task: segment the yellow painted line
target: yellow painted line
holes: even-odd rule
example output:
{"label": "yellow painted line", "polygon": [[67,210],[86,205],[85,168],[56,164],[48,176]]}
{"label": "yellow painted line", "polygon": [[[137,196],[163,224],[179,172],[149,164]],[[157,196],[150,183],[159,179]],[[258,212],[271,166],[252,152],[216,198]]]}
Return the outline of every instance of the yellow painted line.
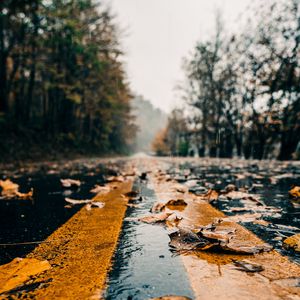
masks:
{"label": "yellow painted line", "polygon": [[[216,253],[201,251],[186,255],[181,255],[182,260],[188,274],[191,285],[197,300],[222,300],[232,299],[241,300],[258,299],[262,300],[285,299],[300,299],[300,287],[290,286],[295,277],[300,277],[300,266],[273,250],[274,251],[253,255],[237,255],[225,253]],[[176,192],[177,183],[164,181],[162,176],[156,177],[154,171],[151,177],[151,183],[158,199],[163,202],[173,199],[184,199],[188,204],[185,210],[179,213],[184,217],[179,226],[190,227],[204,226],[209,224],[217,218],[226,217],[222,212],[216,209],[206,202],[197,200],[197,197],[188,192],[184,194]],[[263,265],[265,269],[262,273],[248,274],[235,269],[232,263],[232,259],[240,260],[245,259]],[[241,241],[249,241],[254,245],[258,245],[264,243],[262,240],[242,226],[233,222],[228,222],[228,226],[233,227],[237,229],[237,235],[236,240]]]}
{"label": "yellow painted line", "polygon": [[132,186],[132,181],[115,184],[118,187],[105,195],[96,196],[94,200],[105,202],[104,208],[93,208],[89,211],[84,207],[62,226],[59,228],[32,252],[27,257],[42,260],[48,260],[52,267],[51,269],[34,278],[34,282],[48,282],[44,286],[26,294],[27,297],[32,297],[36,299],[89,299],[94,297],[100,299],[101,293],[105,287],[105,282],[107,274],[111,266],[111,261],[118,239],[126,209],[127,200],[123,195],[131,190]]}

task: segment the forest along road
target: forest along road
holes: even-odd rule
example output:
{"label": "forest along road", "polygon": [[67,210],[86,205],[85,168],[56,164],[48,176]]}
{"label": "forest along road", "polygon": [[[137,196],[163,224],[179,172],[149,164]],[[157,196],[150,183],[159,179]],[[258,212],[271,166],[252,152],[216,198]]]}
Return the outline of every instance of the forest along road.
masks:
{"label": "forest along road", "polygon": [[[74,199],[74,190],[62,192],[69,197],[62,198],[63,209],[70,210],[79,207],[46,236],[29,251],[9,251],[11,261],[0,266],[0,299],[14,298],[59,299],[150,299],[168,295],[183,296],[179,299],[300,299],[300,271],[298,249],[284,240],[300,232],[298,200],[289,198],[289,190],[300,181],[300,166],[299,162],[281,162],[207,159],[154,158],[145,156],[112,160],[86,160],[67,163],[70,168],[69,181],[61,181],[64,186],[78,184],[81,177],[81,186],[88,183],[103,174],[103,181],[92,189],[97,195],[88,199]],[[46,170],[43,179],[56,171],[57,177],[62,176],[58,166],[48,165],[38,170]],[[41,176],[39,172],[24,169],[21,178],[27,172]],[[3,247],[0,253],[8,252],[9,239]],[[19,178],[8,171],[2,177]],[[81,172],[90,173],[83,181]],[[33,191],[33,200],[39,203],[38,199]],[[13,247],[21,247],[23,239]],[[16,199],[4,199],[0,201],[16,201]],[[26,200],[19,199],[20,205]],[[66,164],[60,167],[66,170]],[[100,163],[107,168],[100,168]]]}

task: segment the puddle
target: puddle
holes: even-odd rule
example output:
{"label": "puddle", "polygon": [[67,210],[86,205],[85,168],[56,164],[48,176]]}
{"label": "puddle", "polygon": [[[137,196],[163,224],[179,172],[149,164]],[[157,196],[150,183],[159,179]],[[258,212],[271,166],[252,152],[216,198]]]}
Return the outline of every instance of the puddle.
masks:
{"label": "puddle", "polygon": [[[144,300],[169,294],[186,296],[193,298],[193,294],[183,265],[179,256],[173,256],[168,247],[169,238],[166,229],[162,226],[129,221],[125,221],[123,227],[118,247],[115,254],[113,270],[109,273],[108,287],[105,296],[106,300],[118,299],[127,300],[125,299]],[[144,199],[138,208],[128,208],[126,216],[132,218],[142,216],[148,214],[151,207],[156,200],[154,193],[145,183],[140,183],[135,186],[141,190],[141,195]]]}
{"label": "puddle", "polygon": [[[270,223],[268,227],[250,222],[241,222],[241,224],[253,232],[266,242],[272,245],[275,249],[295,262],[300,263],[300,254],[293,251],[288,251],[282,247],[282,241],[283,239],[296,233],[300,233],[300,209],[293,206],[288,196],[288,192],[293,185],[299,185],[300,179],[300,165],[296,163],[276,162],[267,161],[255,162],[227,160],[200,160],[181,164],[173,165],[168,172],[171,176],[183,184],[188,180],[197,180],[199,186],[220,190],[224,189],[229,184],[234,184],[237,188],[241,188],[245,187],[249,188],[249,193],[258,195],[263,202],[268,206],[282,209],[282,211],[270,216],[263,216],[262,219]],[[211,204],[229,216],[241,215],[245,213],[251,213],[251,211],[243,212],[232,212],[231,208],[244,207],[243,201],[239,200],[232,200],[220,199]],[[272,183],[272,178],[278,178],[275,183]],[[292,230],[284,226],[289,226],[296,227]],[[182,175],[185,171],[188,175],[186,176]]]}
{"label": "puddle", "polygon": [[[79,189],[63,189],[60,182],[60,178],[70,178],[67,170],[55,175],[49,174],[45,171],[39,171],[34,173],[10,176],[11,180],[19,185],[22,192],[28,191],[32,187],[34,190],[34,197],[33,201],[12,199],[8,200],[0,200],[0,265],[7,263],[16,257],[23,257],[34,249],[40,242],[44,240],[54,231],[63,224],[77,212],[83,205],[77,205],[70,208],[65,208],[65,197],[71,197],[77,199],[91,199],[94,195],[89,192],[94,185],[103,183],[104,179],[102,174],[96,173],[90,176],[86,175],[86,170],[79,170],[72,178],[79,179],[83,183]],[[0,179],[5,176],[1,175]]]}

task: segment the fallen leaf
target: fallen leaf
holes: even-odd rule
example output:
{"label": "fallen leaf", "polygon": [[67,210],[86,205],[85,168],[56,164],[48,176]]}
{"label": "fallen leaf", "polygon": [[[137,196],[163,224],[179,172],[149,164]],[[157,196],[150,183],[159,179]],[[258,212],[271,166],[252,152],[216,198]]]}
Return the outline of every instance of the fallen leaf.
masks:
{"label": "fallen leaf", "polygon": [[267,244],[256,245],[252,245],[250,241],[246,241],[234,240],[236,229],[221,225],[222,220],[218,220],[218,221],[208,225],[199,229],[195,232],[190,230],[184,229],[180,229],[176,231],[169,234],[170,240],[170,247],[178,251],[201,250],[201,251],[209,249],[213,247],[220,250],[233,252],[241,254],[255,254],[260,252],[269,251],[273,248]]}
{"label": "fallen leaf", "polygon": [[86,205],[86,209],[89,211],[94,207],[99,208],[103,208],[105,205],[106,204],[102,202],[98,202],[95,201],[91,202]]}
{"label": "fallen leaf", "polygon": [[183,207],[187,206],[187,203],[182,199],[178,199],[174,200],[169,200],[166,204],[167,207],[179,207],[177,206],[181,207],[179,206]]}
{"label": "fallen leaf", "polygon": [[51,268],[51,266],[48,261],[45,260],[43,261],[31,258],[16,258],[9,263],[1,266],[0,267],[0,294],[8,291],[22,285],[27,281],[33,276],[41,273]]}
{"label": "fallen leaf", "polygon": [[254,220],[253,223],[256,224],[261,225],[267,227],[270,223],[264,220]]}
{"label": "fallen leaf", "polygon": [[198,232],[198,235],[202,235],[200,236],[214,242],[223,242],[227,243],[234,235],[236,231],[236,229],[225,226],[219,225],[214,226],[214,224],[201,228]]}
{"label": "fallen leaf", "polygon": [[190,192],[198,196],[201,196],[207,193],[208,191],[209,190],[205,187],[198,186],[194,186],[189,188],[189,192]]}
{"label": "fallen leaf", "polygon": [[296,234],[294,235],[289,237],[284,240],[283,243],[284,247],[288,249],[292,249],[297,252],[300,252],[300,234]]}
{"label": "fallen leaf", "polygon": [[271,251],[274,248],[268,244],[253,245],[249,243],[251,242],[249,241],[238,241],[240,240],[235,241],[231,240],[229,243],[223,244],[221,245],[222,249],[232,252],[238,253],[241,254],[256,254],[258,253]]}
{"label": "fallen leaf", "polygon": [[24,200],[28,199],[32,199],[33,197],[33,188],[31,188],[31,190],[27,193],[21,193],[17,191],[16,194],[17,197]]}
{"label": "fallen leaf", "polygon": [[198,250],[202,250],[210,248],[214,245],[206,239],[201,238],[198,234],[195,233],[190,230],[184,229],[178,229],[178,230],[171,233],[169,235],[170,240],[169,245],[173,250],[180,251]]}
{"label": "fallen leaf", "polygon": [[260,200],[258,196],[253,194],[248,193],[243,191],[230,191],[230,192],[222,194],[222,197],[224,197],[230,200],[238,200],[242,199],[246,200],[250,200],[256,203],[259,205],[265,206],[265,204],[261,201]]}
{"label": "fallen leaf", "polygon": [[151,215],[138,218],[138,222],[139,221],[150,224],[153,223],[158,223],[163,222],[173,213],[169,213],[165,212],[163,213],[157,214],[153,214]]}
{"label": "fallen leaf", "polygon": [[172,187],[173,191],[175,191],[180,193],[184,193],[188,192],[188,187],[185,186],[181,184],[176,184]]}
{"label": "fallen leaf", "polygon": [[81,184],[82,183],[78,180],[70,179],[60,179],[61,183],[63,187],[68,188],[74,186],[75,186],[79,187]]}
{"label": "fallen leaf", "polygon": [[225,187],[225,191],[228,193],[233,191],[237,191],[237,188],[234,184],[230,184]]}
{"label": "fallen leaf", "polygon": [[91,193],[97,194],[104,193],[102,194],[108,193],[110,192],[110,188],[109,186],[105,186],[95,185],[93,189],[90,190]]}
{"label": "fallen leaf", "polygon": [[169,227],[176,227],[178,226],[180,222],[183,218],[174,213],[175,214],[171,214],[166,220],[166,225]]}
{"label": "fallen leaf", "polygon": [[214,190],[211,189],[207,191],[208,192],[202,195],[197,195],[197,199],[206,201],[210,203],[210,202],[218,200],[219,196],[219,193]]}
{"label": "fallen leaf", "polygon": [[166,206],[166,203],[159,202],[155,202],[150,211],[153,213],[155,212],[159,212],[164,210]]}
{"label": "fallen leaf", "polygon": [[33,195],[33,189],[32,189],[27,193],[23,193],[19,192],[19,185],[15,183],[8,179],[4,180],[0,180],[0,186],[2,190],[1,192],[1,196],[4,198],[8,199],[17,197],[17,198],[25,200],[28,199],[32,199]]}
{"label": "fallen leaf", "polygon": [[65,201],[73,205],[84,204],[92,202],[92,200],[91,199],[81,200],[73,199],[69,198],[65,198]]}
{"label": "fallen leaf", "polygon": [[233,260],[234,265],[237,267],[236,269],[241,271],[253,273],[258,272],[260,272],[264,270],[264,267],[261,265],[251,262],[247,260]]}
{"label": "fallen leaf", "polygon": [[169,200],[168,202],[164,203],[160,202],[156,202],[151,209],[151,212],[155,212],[162,211],[166,208],[173,209],[181,210],[185,208],[187,205],[187,203],[182,199],[177,199],[175,200]]}
{"label": "fallen leaf", "polygon": [[245,223],[254,222],[256,220],[261,218],[262,216],[262,214],[258,213],[252,213],[254,214],[249,213],[247,214],[242,214],[231,216],[229,216],[222,219],[234,222],[241,222]]}
{"label": "fallen leaf", "polygon": [[289,196],[294,199],[300,199],[300,186],[296,186],[292,188],[289,192]]}
{"label": "fallen leaf", "polygon": [[107,178],[106,181],[109,182],[124,182],[125,180],[123,176],[111,176]]}

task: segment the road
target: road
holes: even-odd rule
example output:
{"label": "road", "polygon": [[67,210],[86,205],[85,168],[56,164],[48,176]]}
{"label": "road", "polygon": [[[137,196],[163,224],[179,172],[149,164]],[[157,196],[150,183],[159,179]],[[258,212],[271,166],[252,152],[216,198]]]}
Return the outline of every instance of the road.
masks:
{"label": "road", "polygon": [[[0,267],[0,291],[2,299],[15,298],[56,299],[149,299],[169,294],[197,299],[300,299],[299,277],[300,271],[297,253],[282,246],[284,237],[296,233],[299,228],[299,209],[292,206],[288,194],[289,187],[300,180],[300,164],[286,162],[198,159],[156,158],[138,155],[134,157],[109,160],[87,160],[57,164],[49,163],[46,168],[39,165],[23,169],[21,173],[7,170],[4,175],[24,184],[24,179],[37,177],[45,181],[55,178],[68,177],[81,180],[81,190],[86,185],[89,189],[98,183],[102,185],[97,194],[89,198],[102,206],[91,207],[91,203],[77,204],[65,202],[65,198],[72,198],[80,196],[79,190],[59,189],[63,210],[68,212],[63,219],[43,235],[41,240],[22,251],[10,251],[10,259]],[[168,244],[170,233],[180,229],[192,231],[200,229],[216,235],[215,229],[211,232],[205,227],[216,222],[221,226],[218,235],[230,234],[230,242],[220,242],[201,250],[171,252]],[[245,272],[234,263],[246,260],[250,265],[262,268],[256,272]],[[58,189],[59,180],[49,186],[48,194]],[[14,243],[16,248],[20,247],[16,240],[8,237],[5,244]],[[11,250],[4,244],[1,254]],[[276,249],[269,252],[266,242]],[[254,249],[260,249],[261,253],[249,254]],[[148,212],[155,203],[156,211]],[[164,217],[157,225],[156,218]],[[109,167],[107,172],[99,165]],[[26,223],[17,223],[21,229]],[[15,206],[24,205],[19,200]],[[28,187],[35,181],[28,180]],[[172,205],[168,204],[170,200],[176,201]],[[15,258],[20,255],[24,260]]]}

